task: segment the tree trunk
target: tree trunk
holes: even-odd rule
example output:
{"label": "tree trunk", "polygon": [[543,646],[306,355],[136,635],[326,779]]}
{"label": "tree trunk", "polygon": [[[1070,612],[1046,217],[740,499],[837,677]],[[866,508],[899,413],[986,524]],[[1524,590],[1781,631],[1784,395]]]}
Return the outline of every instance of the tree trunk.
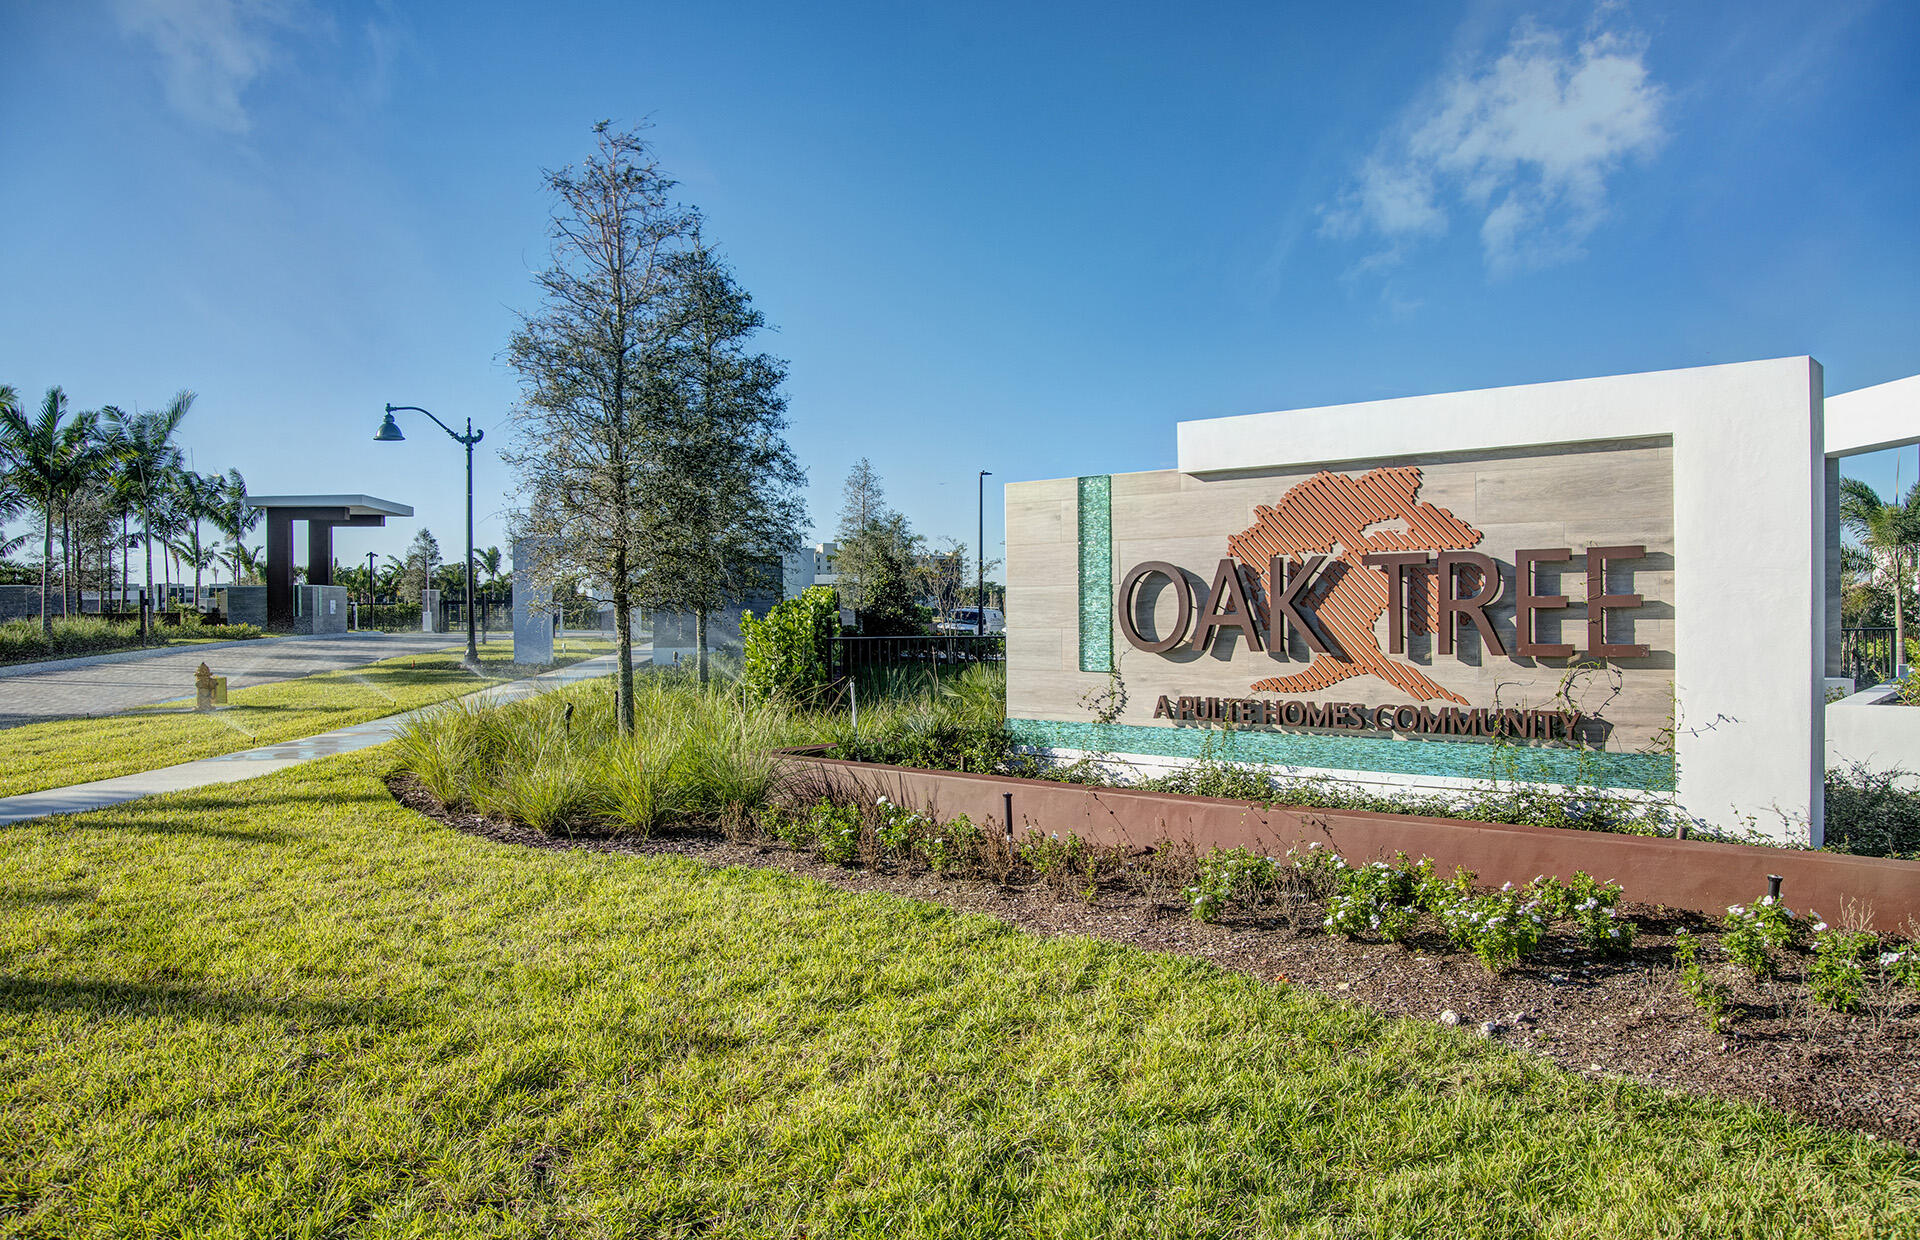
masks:
{"label": "tree trunk", "polygon": [[61,590],[62,618],[70,618],[69,597],[72,581],[71,519],[69,511],[63,507],[60,538],[62,557]]}
{"label": "tree trunk", "polygon": [[623,550],[615,555],[616,582],[613,593],[618,637],[618,669],[616,685],[616,718],[618,733],[623,736],[632,736],[635,724],[634,697],[634,677],[630,613],[631,596],[626,583],[626,558]]}
{"label": "tree trunk", "polygon": [[49,504],[44,510],[43,533],[43,561],[41,579],[40,602],[43,625],[43,634],[50,642],[52,634],[51,615],[48,598],[50,579],[53,536],[52,531],[53,524],[51,508]]}
{"label": "tree trunk", "polygon": [[1893,595],[1895,628],[1894,637],[1894,650],[1892,662],[1893,676],[1898,677],[1900,666],[1906,661],[1904,632],[1903,595],[1904,559],[1899,548],[1893,549]]}
{"label": "tree trunk", "polygon": [[121,541],[122,561],[122,572],[120,590],[120,605],[119,610],[123,612],[127,609],[130,584],[130,514],[123,512]]}
{"label": "tree trunk", "polygon": [[706,686],[709,682],[709,668],[707,630],[708,626],[708,613],[704,605],[695,608],[697,677],[699,685]]}
{"label": "tree trunk", "polygon": [[151,514],[143,512],[143,544],[145,567],[145,595],[144,604],[141,609],[141,633],[143,638],[151,636],[154,605],[153,555],[151,525]]}

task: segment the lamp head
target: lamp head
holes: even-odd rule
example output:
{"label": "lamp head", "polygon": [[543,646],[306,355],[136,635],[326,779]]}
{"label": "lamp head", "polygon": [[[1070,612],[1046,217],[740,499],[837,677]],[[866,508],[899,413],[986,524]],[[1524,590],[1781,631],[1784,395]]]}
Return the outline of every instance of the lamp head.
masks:
{"label": "lamp head", "polygon": [[389,405],[389,410],[386,414],[383,423],[374,436],[375,442],[396,442],[403,441],[404,437],[393,417]]}

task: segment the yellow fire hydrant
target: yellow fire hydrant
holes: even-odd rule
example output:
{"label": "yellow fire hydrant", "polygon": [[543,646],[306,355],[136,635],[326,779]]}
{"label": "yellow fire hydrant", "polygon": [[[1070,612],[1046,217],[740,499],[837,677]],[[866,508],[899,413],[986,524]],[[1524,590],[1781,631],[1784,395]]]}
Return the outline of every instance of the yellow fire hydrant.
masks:
{"label": "yellow fire hydrant", "polygon": [[213,676],[207,664],[202,662],[195,673],[196,694],[195,711],[200,712],[210,711],[214,708],[216,692],[220,679]]}

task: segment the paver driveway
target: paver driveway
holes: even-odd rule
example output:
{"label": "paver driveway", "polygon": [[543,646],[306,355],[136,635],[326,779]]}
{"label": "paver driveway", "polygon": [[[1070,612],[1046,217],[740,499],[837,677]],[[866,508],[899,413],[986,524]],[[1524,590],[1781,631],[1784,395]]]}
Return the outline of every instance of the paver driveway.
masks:
{"label": "paver driveway", "polygon": [[193,696],[195,668],[204,660],[214,674],[227,676],[230,689],[349,668],[392,657],[432,652],[464,645],[464,637],[456,634],[355,634],[245,642],[211,648],[195,647],[161,651],[128,660],[76,660],[0,679],[0,728],[54,719],[115,713],[133,707]]}

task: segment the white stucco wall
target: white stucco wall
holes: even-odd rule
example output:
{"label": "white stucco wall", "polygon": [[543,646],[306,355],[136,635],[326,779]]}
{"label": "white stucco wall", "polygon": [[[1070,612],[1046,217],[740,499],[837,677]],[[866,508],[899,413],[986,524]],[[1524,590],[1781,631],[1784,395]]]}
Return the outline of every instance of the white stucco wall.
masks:
{"label": "white stucco wall", "polygon": [[1420,458],[1456,452],[1671,436],[1674,451],[1676,751],[1680,799],[1687,811],[1723,830],[1752,829],[1783,839],[1820,841],[1823,797],[1825,629],[1825,431],[1821,366],[1808,356],[1718,366],[1493,389],[1184,422],[1178,426],[1179,469],[1191,473]]}
{"label": "white stucco wall", "polygon": [[1825,450],[1829,456],[1847,456],[1920,442],[1920,376],[1914,376],[1827,397],[1826,406]]}
{"label": "white stucco wall", "polygon": [[1829,769],[1846,769],[1858,763],[1873,773],[1904,772],[1895,784],[1911,790],[1920,790],[1920,707],[1898,705],[1896,687],[1888,685],[1868,689],[1826,707],[1826,756]]}

